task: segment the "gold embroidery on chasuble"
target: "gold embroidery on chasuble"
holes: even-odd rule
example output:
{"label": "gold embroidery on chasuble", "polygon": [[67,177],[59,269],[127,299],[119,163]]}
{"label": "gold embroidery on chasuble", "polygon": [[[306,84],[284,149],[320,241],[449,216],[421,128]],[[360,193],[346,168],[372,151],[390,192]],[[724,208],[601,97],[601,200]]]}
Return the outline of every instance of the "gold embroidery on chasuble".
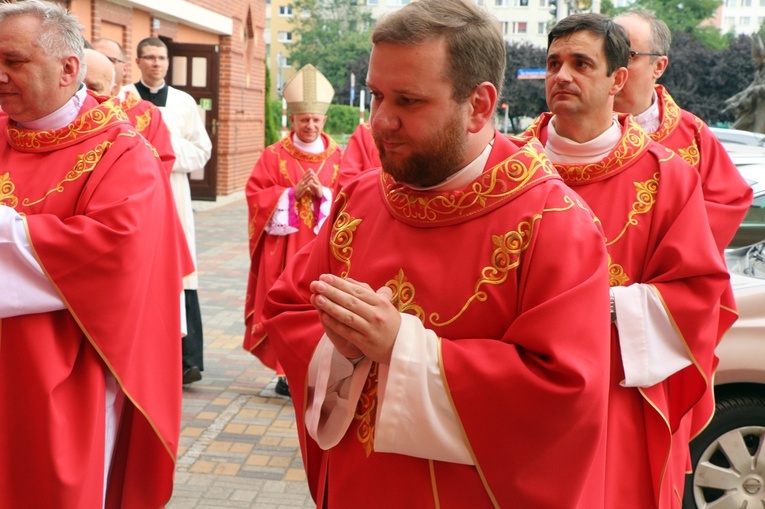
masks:
{"label": "gold embroidery on chasuble", "polygon": [[682,148],[678,149],[678,155],[684,160],[693,166],[698,167],[700,160],[700,152],[695,142],[692,145],[686,148]]}
{"label": "gold embroidery on chasuble", "polygon": [[24,199],[22,203],[25,207],[31,206],[41,202],[51,194],[57,192],[64,192],[64,183],[75,181],[84,175],[90,172],[96,167],[108,148],[112,146],[114,142],[108,141],[104,141],[91,150],[82,154],[77,155],[76,164],[55,187],[46,192],[43,196],[36,200]]}
{"label": "gold embroidery on chasuble", "polygon": [[[378,401],[377,397],[378,387],[379,366],[377,362],[373,362],[355,411],[354,418],[358,423],[356,433],[357,438],[364,449],[367,458],[374,449],[375,423]],[[385,286],[391,289],[393,293],[391,301],[400,313],[410,314],[423,321],[425,313],[423,309],[415,303],[415,288],[405,275],[403,269],[400,269],[396,277],[387,282]]]}
{"label": "gold embroidery on chasuble", "polygon": [[299,218],[308,228],[313,228],[315,223],[315,216],[313,206],[313,195],[311,192],[307,192],[299,199],[295,201],[295,208]]}
{"label": "gold embroidery on chasuble", "polygon": [[623,135],[618,144],[606,158],[598,162],[579,165],[575,164],[556,164],[556,168],[566,183],[582,183],[592,181],[619,171],[634,158],[643,152],[650,142],[650,138],[647,137],[638,124],[633,121],[626,125]]}
{"label": "gold embroidery on chasuble", "polygon": [[403,218],[428,222],[441,222],[471,215],[488,207],[494,206],[520,192],[530,184],[553,177],[556,173],[538,144],[527,143],[518,152],[484,172],[467,188],[461,192],[455,192],[435,194],[414,192],[408,187],[398,184],[387,173],[379,172],[386,194],[387,201],[397,214]]}
{"label": "gold embroidery on chasuble", "polygon": [[639,223],[637,216],[648,213],[653,208],[658,190],[659,184],[659,172],[656,172],[651,179],[644,182],[635,182],[634,184],[636,191],[636,201],[633,203],[626,222],[620,233],[612,240],[606,239],[606,245],[610,246],[614,244],[625,235],[630,226],[637,226]]}
{"label": "gold embroidery on chasuble", "polygon": [[150,123],[151,119],[151,109],[147,109],[146,111],[141,114],[136,116],[136,123],[135,127],[138,131],[142,133],[146,129]]}
{"label": "gold embroidery on chasuble", "polygon": [[352,245],[355,231],[362,221],[361,219],[354,218],[345,212],[346,200],[346,195],[341,192],[337,198],[338,202],[344,202],[340,209],[332,228],[332,234],[330,238],[330,248],[334,257],[346,267],[340,274],[340,277],[344,278],[348,276],[351,266],[351,258],[353,251]]}
{"label": "gold embroidery on chasuble", "polygon": [[491,257],[490,264],[481,270],[481,276],[474,287],[474,293],[453,317],[442,321],[439,313],[435,312],[428,317],[428,322],[435,326],[446,326],[459,319],[474,302],[485,302],[488,298],[488,294],[483,288],[487,285],[500,285],[506,281],[509,273],[517,268],[520,263],[522,253],[527,250],[531,242],[537,222],[542,218],[544,213],[562,212],[570,209],[576,205],[569,196],[564,196],[562,207],[544,209],[542,214],[536,214],[527,221],[520,222],[517,229],[501,235],[492,235],[492,243],[494,247]]}
{"label": "gold embroidery on chasuble", "polygon": [[621,286],[625,286],[629,279],[625,272],[623,266],[619,264],[613,263],[610,255],[608,255],[608,263],[609,283],[610,287]]}
{"label": "gold embroidery on chasuble", "polygon": [[14,196],[15,184],[11,181],[9,173],[7,173],[0,175],[0,204],[7,206],[15,209],[18,204],[18,198]]}
{"label": "gold embroidery on chasuble", "polygon": [[107,125],[128,120],[128,117],[112,98],[102,103],[97,107],[82,115],[66,126],[55,130],[34,131],[12,127],[8,127],[8,135],[10,143],[13,147],[24,150],[44,149],[51,149],[72,144],[78,142],[81,138],[103,129]]}

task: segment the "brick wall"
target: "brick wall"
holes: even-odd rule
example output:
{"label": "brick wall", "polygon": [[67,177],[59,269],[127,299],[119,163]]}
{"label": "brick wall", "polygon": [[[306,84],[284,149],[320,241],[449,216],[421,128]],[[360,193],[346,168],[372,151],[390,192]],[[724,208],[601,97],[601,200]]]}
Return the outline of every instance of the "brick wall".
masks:
{"label": "brick wall", "polygon": [[230,17],[233,21],[233,36],[220,36],[219,120],[218,143],[218,173],[217,194],[225,196],[244,189],[249,176],[264,147],[265,45],[262,37],[265,26],[265,0],[190,0],[195,4]]}
{"label": "brick wall", "polygon": [[[231,18],[233,22],[232,36],[219,36],[220,55],[218,142],[217,195],[224,196],[243,190],[250,174],[264,147],[265,45],[263,34],[266,25],[265,14],[265,0],[187,0],[192,3]],[[152,16],[145,12],[113,3],[107,0],[73,0],[79,13],[86,12],[90,3],[90,31],[85,36],[90,39],[101,37],[101,23],[105,22],[124,27],[122,43],[132,67],[131,75],[124,81],[128,83],[135,81],[138,71],[134,63],[135,44],[147,35],[168,37],[179,43],[210,43],[208,34],[201,40],[194,40],[194,30],[179,30],[178,23],[161,19],[159,29],[152,28]]]}

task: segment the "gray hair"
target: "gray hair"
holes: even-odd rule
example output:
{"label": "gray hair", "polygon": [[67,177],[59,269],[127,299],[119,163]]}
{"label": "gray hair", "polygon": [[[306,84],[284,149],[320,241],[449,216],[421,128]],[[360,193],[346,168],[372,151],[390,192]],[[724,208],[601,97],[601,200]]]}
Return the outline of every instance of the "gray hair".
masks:
{"label": "gray hair", "polygon": [[[653,13],[649,11],[640,9],[633,9],[621,13],[614,18],[615,20],[626,17],[633,17],[641,19],[645,21],[649,24],[651,33],[650,43],[651,47],[651,52],[659,53],[664,56],[667,56],[670,50],[671,42],[671,33],[665,22],[660,19]],[[655,61],[657,57],[651,56],[651,62]]]}
{"label": "gray hair", "polygon": [[77,57],[80,63],[80,69],[77,79],[78,83],[82,82],[86,72],[84,54],[85,40],[82,34],[83,27],[77,18],[55,2],[50,2],[38,0],[26,0],[22,2],[0,4],[0,21],[17,16],[35,16],[41,21],[41,30],[39,36],[38,43],[45,53],[56,58],[61,58],[73,54]]}

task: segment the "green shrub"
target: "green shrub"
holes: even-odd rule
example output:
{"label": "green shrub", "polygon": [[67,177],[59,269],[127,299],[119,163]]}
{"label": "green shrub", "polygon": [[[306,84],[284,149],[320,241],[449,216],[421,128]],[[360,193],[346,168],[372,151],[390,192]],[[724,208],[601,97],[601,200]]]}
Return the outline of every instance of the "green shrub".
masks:
{"label": "green shrub", "polygon": [[357,106],[340,105],[332,104],[329,108],[327,115],[328,119],[324,129],[326,133],[335,135],[338,134],[346,134],[350,135],[355,130],[359,123],[359,110]]}

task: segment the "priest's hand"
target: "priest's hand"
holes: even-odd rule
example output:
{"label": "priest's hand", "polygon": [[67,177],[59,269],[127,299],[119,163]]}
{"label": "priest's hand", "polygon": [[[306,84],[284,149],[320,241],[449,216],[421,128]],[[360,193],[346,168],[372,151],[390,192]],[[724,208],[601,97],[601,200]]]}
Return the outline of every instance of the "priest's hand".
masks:
{"label": "priest's hand", "polygon": [[312,293],[311,303],[319,312],[320,319],[326,334],[341,354],[349,358],[356,358],[364,355],[380,363],[389,364],[393,348],[401,323],[400,314],[390,301],[393,292],[385,286],[374,292],[369,285],[349,279],[343,279],[330,274],[324,274],[310,285]]}
{"label": "priest's hand", "polygon": [[296,199],[300,199],[306,192],[310,192],[314,197],[320,197],[322,193],[322,185],[315,172],[311,169],[306,171],[301,180],[295,187],[295,195]]}

